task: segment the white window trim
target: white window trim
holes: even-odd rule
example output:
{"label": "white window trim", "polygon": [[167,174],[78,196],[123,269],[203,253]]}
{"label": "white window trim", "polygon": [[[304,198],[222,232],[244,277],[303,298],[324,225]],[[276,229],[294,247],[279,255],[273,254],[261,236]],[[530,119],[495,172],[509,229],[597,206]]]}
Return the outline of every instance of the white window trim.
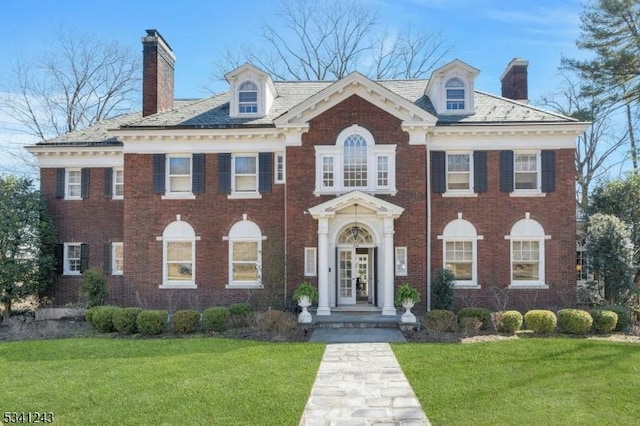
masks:
{"label": "white window trim", "polygon": [[[447,151],[445,155],[445,165],[446,187],[446,191],[442,195],[445,197],[476,197],[479,195],[474,192],[474,174],[473,151]],[[469,189],[449,189],[449,182],[448,159],[449,155],[469,155]]]}
{"label": "white window trim", "polygon": [[[274,184],[282,184],[286,183],[286,159],[284,153],[276,153],[274,156]],[[281,178],[278,178],[279,170],[278,171],[280,164],[282,168],[281,173],[282,174]]]}
{"label": "white window trim", "polygon": [[[162,284],[158,287],[161,289],[196,289],[196,241],[200,241],[200,236],[196,236],[191,226],[185,222],[182,222],[180,215],[177,215],[176,220],[167,226],[162,236],[156,238],[157,241],[161,241],[163,245],[162,266]],[[168,279],[167,256],[167,248],[168,242],[190,242],[192,245],[192,279],[189,281],[171,281]],[[166,229],[173,225],[180,225],[185,235],[173,235]],[[187,232],[193,235],[186,235]]]}
{"label": "white window trim", "polygon": [[[231,193],[226,197],[229,199],[258,199],[262,198],[262,197],[259,191],[259,181],[260,177],[259,162],[259,157],[257,153],[243,153],[241,154],[233,154],[231,160]],[[244,191],[236,192],[236,173],[235,171],[236,163],[235,159],[240,157],[250,157],[255,158],[256,170],[256,182],[255,191]]]}
{"label": "white window trim", "polygon": [[[519,150],[514,152],[513,159],[513,192],[509,193],[511,197],[546,197],[546,193],[543,193],[541,189],[541,150]],[[536,189],[516,189],[516,157],[521,154],[527,155],[536,154]]]}
{"label": "white window trim", "polygon": [[[64,194],[64,200],[82,200],[82,168],[66,168],[65,171]],[[70,181],[69,183],[69,172],[78,172],[80,177],[79,182],[79,195],[75,196],[69,195],[70,191],[69,190]]]}
{"label": "white window trim", "polygon": [[111,247],[111,275],[123,275],[123,269],[117,269],[117,259],[116,257],[117,247],[123,248],[121,249],[123,257],[124,260],[123,242],[112,242]]}
{"label": "white window trim", "polygon": [[[317,247],[304,247],[304,276],[314,277],[317,276]],[[312,268],[308,269],[310,259],[313,259]]]}
{"label": "white window trim", "polygon": [[[261,117],[265,115],[265,88],[263,83],[252,78],[246,78],[241,81],[238,81],[234,92],[232,105],[230,105],[231,111],[230,116],[238,118],[239,117],[246,118]],[[240,88],[247,82],[253,83],[257,88],[257,112],[253,113],[240,113],[240,105],[239,98]]]}
{"label": "white window trim", "polygon": [[82,252],[81,245],[84,243],[78,242],[67,242],[63,244],[63,275],[68,276],[81,276],[82,272],[79,270],[75,271],[71,271],[69,267],[68,247],[73,246],[78,246],[80,254],[80,256],[78,259],[81,266],[82,260]]}
{"label": "white window trim", "polygon": [[[193,169],[193,159],[191,154],[172,154],[166,156],[165,179],[165,186],[166,190],[164,195],[160,199],[195,199],[196,197],[192,191]],[[173,158],[189,158],[190,162],[189,185],[190,189],[188,191],[172,192],[171,187],[170,160]]]}
{"label": "white window trim", "polygon": [[[263,289],[262,278],[262,241],[268,238],[263,236],[258,226],[253,222],[246,219],[247,215],[243,213],[243,220],[235,223],[229,231],[230,234],[237,232],[238,236],[229,235],[221,237],[223,241],[228,241],[228,283],[224,288],[231,289]],[[258,281],[237,281],[233,279],[233,246],[234,242],[258,242],[258,257],[257,261],[258,277]],[[256,232],[255,236],[248,235],[252,232]],[[234,229],[237,225],[239,228]]]}
{"label": "white window trim", "polygon": [[[468,92],[467,83],[462,79],[458,77],[450,77],[444,81],[443,91],[444,105],[444,109],[447,113],[452,114],[458,114],[463,113],[468,110]],[[464,103],[464,108],[460,109],[450,109],[446,106],[449,99],[447,95],[447,89],[460,90],[464,90],[464,99],[462,100]],[[463,84],[461,88],[457,86],[453,87],[449,87],[447,86],[452,80],[456,80]],[[461,101],[457,99],[453,101]]]}
{"label": "white window trim", "polygon": [[462,213],[459,211],[457,219],[449,222],[445,227],[442,235],[438,235],[437,239],[443,241],[442,248],[442,265],[445,266],[447,261],[446,254],[446,242],[472,242],[472,280],[458,280],[454,281],[454,288],[479,289],[482,287],[478,284],[478,252],[477,241],[485,239],[483,235],[478,235],[475,226],[467,220],[462,218]]}
{"label": "white window trim", "polygon": [[[355,125],[349,127],[341,132],[338,137],[335,145],[315,145],[316,161],[316,185],[314,193],[316,196],[338,194],[358,190],[371,193],[396,195],[397,191],[396,186],[396,144],[376,144],[370,132],[359,126]],[[348,136],[355,134],[360,135],[367,141],[367,187],[344,187],[344,167],[343,160],[344,144]],[[333,158],[334,187],[323,186],[323,158]],[[388,184],[384,186],[378,186],[378,159],[378,158],[385,155],[388,159]]]}
{"label": "white window trim", "polygon": [[408,276],[408,251],[407,247],[395,247],[395,276]]}
{"label": "white window trim", "polygon": [[[115,167],[113,168],[112,177],[112,199],[123,199],[124,197],[124,171],[123,167]],[[123,194],[121,195],[116,195],[116,189],[118,185],[117,178],[118,172],[121,172],[123,177],[122,184]]]}
{"label": "white window trim", "polygon": [[[545,240],[551,239],[551,235],[527,235],[514,233],[514,229],[522,220],[513,225],[510,235],[505,235],[504,239],[509,241],[510,248],[509,252],[510,276],[510,283],[509,288],[516,289],[547,289],[550,287],[546,284],[545,277],[545,273],[546,269],[545,264]],[[513,281],[513,241],[535,241],[539,242],[539,259],[538,272],[539,280],[523,280]],[[542,227],[537,221],[530,219],[529,213],[526,213],[525,220],[529,220],[542,229]]]}

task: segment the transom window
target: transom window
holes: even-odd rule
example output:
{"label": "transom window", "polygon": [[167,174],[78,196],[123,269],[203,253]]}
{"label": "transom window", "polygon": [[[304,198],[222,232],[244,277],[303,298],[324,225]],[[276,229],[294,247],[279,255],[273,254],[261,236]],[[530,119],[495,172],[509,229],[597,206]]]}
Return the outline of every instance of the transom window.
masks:
{"label": "transom window", "polygon": [[238,193],[254,193],[258,191],[258,175],[257,156],[235,156],[233,159],[233,192]]}
{"label": "transom window", "polygon": [[367,145],[366,140],[360,135],[354,134],[347,137],[344,143],[343,157],[344,173],[344,183],[345,187],[367,187]]}
{"label": "transom window", "polygon": [[467,191],[471,189],[471,158],[470,154],[447,154],[447,191]]}
{"label": "transom window", "polygon": [[365,227],[359,226],[354,225],[346,228],[342,231],[338,239],[338,244],[373,244],[374,240],[372,235]]}
{"label": "transom window", "polygon": [[168,192],[173,193],[190,193],[192,188],[191,183],[191,157],[167,156],[168,165],[167,184]]}
{"label": "transom window", "polygon": [[240,87],[238,93],[238,99],[239,113],[252,114],[258,112],[258,89],[256,85],[252,82],[244,82]]}
{"label": "transom window", "polygon": [[460,79],[455,78],[448,81],[445,86],[446,98],[446,110],[465,110],[465,91],[464,84]]}
{"label": "transom window", "polygon": [[517,190],[538,189],[538,155],[534,153],[514,153],[514,188]]}

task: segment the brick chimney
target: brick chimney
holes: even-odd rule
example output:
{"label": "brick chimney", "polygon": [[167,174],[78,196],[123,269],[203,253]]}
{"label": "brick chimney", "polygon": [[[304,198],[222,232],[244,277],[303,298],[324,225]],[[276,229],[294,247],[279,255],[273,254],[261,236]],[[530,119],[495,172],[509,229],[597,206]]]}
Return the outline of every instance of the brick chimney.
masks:
{"label": "brick chimney", "polygon": [[170,47],[156,29],[146,30],[148,36],[142,37],[143,51],[143,116],[147,116],[153,114],[173,108],[174,100],[174,71],[175,57]]}
{"label": "brick chimney", "polygon": [[502,91],[502,96],[511,99],[525,103],[528,103],[528,72],[527,74],[528,61],[520,58],[515,58],[510,61],[501,77]]}

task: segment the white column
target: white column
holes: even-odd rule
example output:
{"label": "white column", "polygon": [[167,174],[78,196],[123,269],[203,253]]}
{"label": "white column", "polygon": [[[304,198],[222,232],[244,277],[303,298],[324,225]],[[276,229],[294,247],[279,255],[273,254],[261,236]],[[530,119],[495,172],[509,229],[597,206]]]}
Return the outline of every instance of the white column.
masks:
{"label": "white column", "polygon": [[383,276],[384,297],[382,311],[382,315],[396,315],[396,309],[394,305],[394,219],[391,217],[384,217],[384,256],[383,263],[384,267]]}
{"label": "white column", "polygon": [[319,293],[317,315],[330,315],[331,313],[329,305],[329,287],[328,264],[328,253],[329,249],[328,242],[328,217],[320,217],[318,220],[318,291]]}

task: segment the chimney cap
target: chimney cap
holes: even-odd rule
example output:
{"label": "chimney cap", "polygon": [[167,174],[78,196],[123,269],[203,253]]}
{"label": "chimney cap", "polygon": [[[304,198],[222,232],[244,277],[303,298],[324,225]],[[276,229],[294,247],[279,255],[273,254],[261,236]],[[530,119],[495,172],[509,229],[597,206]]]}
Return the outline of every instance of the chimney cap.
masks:
{"label": "chimney cap", "polygon": [[505,70],[501,76],[500,80],[502,81],[509,72],[513,67],[518,66],[528,67],[529,61],[525,59],[516,57],[511,60],[506,67]]}
{"label": "chimney cap", "polygon": [[156,43],[158,42],[164,46],[167,51],[173,55],[173,50],[167,42],[159,32],[155,29],[147,29],[146,32],[147,34],[142,40],[143,43]]}

